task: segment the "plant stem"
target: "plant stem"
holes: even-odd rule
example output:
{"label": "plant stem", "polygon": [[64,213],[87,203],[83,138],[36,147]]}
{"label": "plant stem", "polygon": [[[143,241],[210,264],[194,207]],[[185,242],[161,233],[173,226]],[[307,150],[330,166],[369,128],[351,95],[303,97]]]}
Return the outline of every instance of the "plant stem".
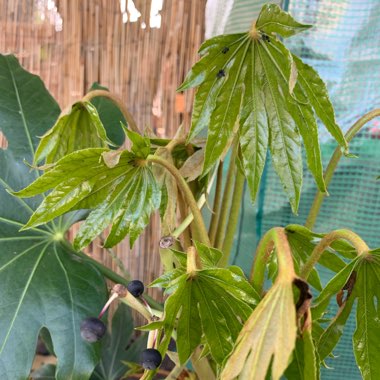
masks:
{"label": "plant stem", "polygon": [[237,152],[238,144],[235,139],[232,150],[231,154],[229,167],[222,201],[221,206],[221,210],[219,218],[218,223],[217,231],[214,245],[217,249],[221,249],[223,245],[228,218],[228,214],[230,209],[229,206],[231,201],[231,197],[233,189],[235,169],[235,159]]}
{"label": "plant stem", "polygon": [[258,294],[262,294],[265,275],[265,271],[267,262],[273,249],[276,248],[276,252],[278,264],[278,273],[276,281],[280,279],[288,281],[292,281],[295,276],[294,266],[291,251],[284,228],[276,227],[268,231],[261,240],[257,248],[253,265],[251,270],[250,279],[251,282]]}
{"label": "plant stem", "polygon": [[[186,206],[186,204],[183,199],[182,192],[178,191],[178,204],[180,212],[181,218],[183,220],[185,219],[188,213],[188,209]],[[189,228],[185,228],[183,231],[183,239],[184,247],[185,249],[190,246],[191,246],[191,237]]]}
{"label": "plant stem", "polygon": [[121,99],[115,95],[108,91],[104,90],[95,90],[88,92],[82,99],[82,101],[90,101],[94,98],[97,97],[104,97],[109,99],[113,101],[118,107],[122,113],[129,126],[131,130],[135,132],[140,133],[140,132],[135,121],[133,117]]}
{"label": "plant stem", "polygon": [[220,162],[217,171],[217,176],[215,192],[213,207],[209,230],[209,234],[211,245],[215,245],[215,240],[217,229],[217,222],[219,218],[220,211],[221,205],[222,187],[223,183],[223,162]]}
{"label": "plant stem", "polygon": [[353,245],[356,250],[358,255],[361,255],[369,251],[369,247],[367,245],[358,235],[353,232],[349,230],[342,229],[340,230],[332,231],[323,238],[314,249],[309,258],[302,268],[300,272],[300,277],[306,280],[310,274],[312,270],[319,260],[324,251],[336,240],[343,239],[347,241]]}
{"label": "plant stem", "polygon": [[147,156],[147,162],[152,162],[160,165],[167,169],[173,176],[176,180],[179,188],[182,192],[185,199],[193,215],[194,219],[195,226],[198,230],[200,238],[200,242],[210,246],[210,242],[208,236],[201,212],[187,183],[180,173],[178,169],[173,165],[164,159],[158,156],[152,155]]}
{"label": "plant stem", "polygon": [[239,218],[240,208],[242,200],[242,196],[244,187],[245,177],[243,173],[238,169],[237,170],[235,184],[230,209],[228,225],[222,249],[223,255],[219,263],[220,266],[226,266],[228,263],[234,239],[235,233]]}
{"label": "plant stem", "polygon": [[[350,142],[366,123],[378,116],[380,116],[380,109],[376,109],[369,112],[360,118],[347,132],[345,136],[346,141]],[[309,214],[305,223],[305,227],[311,230],[314,226],[318,215],[320,211],[321,206],[326,194],[319,191],[318,190],[312,205],[310,209]],[[327,167],[324,175],[324,179],[327,187],[331,181],[335,170],[342,156],[342,152],[340,148],[341,147],[337,147],[334,152]]]}

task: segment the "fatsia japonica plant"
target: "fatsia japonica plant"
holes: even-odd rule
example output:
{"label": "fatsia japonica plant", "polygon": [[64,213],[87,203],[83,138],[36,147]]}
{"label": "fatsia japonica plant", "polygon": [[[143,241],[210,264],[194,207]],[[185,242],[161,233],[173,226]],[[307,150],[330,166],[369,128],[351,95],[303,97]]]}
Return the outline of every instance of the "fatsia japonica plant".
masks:
{"label": "fatsia japonica plant", "polygon": [[[57,363],[36,371],[60,380],[115,379],[140,374],[142,379],[152,379],[159,373],[171,379],[182,376],[204,380],[221,379],[319,379],[321,366],[333,352],[343,332],[343,328],[356,303],[356,329],[353,336],[353,351],[363,378],[369,380],[380,379],[380,308],[380,249],[372,249],[354,232],[344,229],[321,234],[311,231],[335,168],[343,154],[349,157],[348,143],[366,122],[380,114],[379,109],[366,114],[344,135],[337,124],[325,85],[315,70],[289,51],[281,41],[312,27],[299,23],[276,5],[266,4],[247,33],[218,36],[206,41],[200,48],[200,60],[193,67],[178,90],[197,88],[189,133],[181,126],[173,139],[158,138],[151,131],[139,129],[123,103],[106,89],[96,84],[86,96],[62,113],[39,78],[25,71],[13,56],[0,56],[0,127],[9,145],[0,151],[0,326],[0,378],[11,379],[28,379],[38,336],[42,337]],[[294,213],[298,210],[303,175],[302,146],[306,153],[307,165],[315,180],[318,191],[305,226],[295,225],[274,228],[266,232],[257,248],[249,276],[238,266],[228,266],[245,180],[254,203],[268,152]],[[100,235],[104,248],[111,248],[127,238],[132,246],[156,211],[161,217],[160,252],[164,273],[149,285],[165,289],[165,302],[161,304],[144,294],[144,279],[131,279],[119,275],[81,251]],[[324,173],[321,161],[317,120],[321,121],[336,141],[337,149]],[[132,324],[130,307],[147,319],[145,324],[139,327],[140,337],[131,344]],[[321,265],[334,273],[324,288],[317,273]],[[107,326],[107,308],[112,302],[121,303],[112,320],[112,329]],[[81,225],[72,243],[66,239],[66,231],[79,220]],[[206,229],[207,201],[212,193],[211,222]],[[327,313],[333,301],[337,303],[338,312],[329,319]],[[175,366],[160,368],[166,354]],[[116,284],[107,292],[105,278]]]}

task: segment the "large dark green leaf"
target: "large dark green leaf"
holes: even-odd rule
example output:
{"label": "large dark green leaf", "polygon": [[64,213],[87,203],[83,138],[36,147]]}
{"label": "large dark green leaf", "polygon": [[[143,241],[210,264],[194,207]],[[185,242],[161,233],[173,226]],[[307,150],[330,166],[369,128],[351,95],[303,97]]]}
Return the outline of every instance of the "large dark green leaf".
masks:
{"label": "large dark green leaf", "polygon": [[76,102],[72,107],[69,113],[61,116],[53,127],[48,132],[43,135],[35,153],[34,162],[37,163],[45,159],[45,164],[50,164],[56,162],[61,158],[75,151],[92,147],[107,147],[107,141],[106,131],[101,121],[94,105],[89,102]]}
{"label": "large dark green leaf", "polygon": [[122,362],[138,362],[140,357],[141,352],[146,346],[146,340],[144,336],[140,336],[136,340],[132,340],[134,333],[134,322],[129,307],[122,303],[121,302],[112,320],[112,331],[108,333],[102,342],[101,359],[99,363],[91,377],[91,380],[119,380],[127,370],[127,366]]}
{"label": "large dark green leaf", "polygon": [[166,301],[163,320],[152,323],[150,328],[164,328],[165,337],[160,345],[160,351],[165,352],[173,330],[176,326],[177,332],[177,348],[180,362],[185,363],[195,349],[201,342],[203,333],[213,358],[220,364],[231,351],[234,341],[239,333],[243,322],[248,318],[252,311],[253,306],[258,302],[259,297],[244,277],[228,269],[221,269],[211,268],[198,271],[193,275],[175,270],[169,283],[167,273],[163,280],[154,282],[154,287],[165,282],[168,291],[173,292]]}
{"label": "large dark green leaf", "polygon": [[[327,95],[326,88],[316,72],[310,69],[290,53],[278,39],[274,33],[287,37],[311,27],[299,23],[276,5],[270,4],[263,7],[256,24],[250,32],[214,37],[203,44],[199,52],[202,57],[194,66],[179,89],[180,91],[193,87],[198,87],[194,104],[189,141],[208,126],[208,132],[203,173],[207,173],[225,153],[232,141],[234,135],[238,132],[242,155],[242,162],[253,202],[255,199],[265,161],[268,145],[271,151],[273,164],[288,196],[294,212],[297,212],[302,180],[301,137],[306,151],[308,166],[320,190],[326,192],[323,174],[315,113],[320,117],[339,144],[346,149],[347,145],[342,132],[336,124],[333,109]],[[302,80],[298,81],[297,76],[298,65],[301,71]]]}
{"label": "large dark green leaf", "polygon": [[101,275],[91,266],[73,257],[69,247],[62,244],[63,230],[51,224],[42,228],[33,228],[20,234],[19,229],[26,223],[40,199],[25,201],[10,195],[7,191],[24,186],[35,178],[37,172],[30,172],[23,160],[31,161],[38,141],[37,136],[43,135],[54,123],[59,113],[59,107],[47,91],[39,78],[24,71],[13,56],[0,56],[0,127],[8,141],[8,149],[4,150],[0,149],[0,253],[0,379],[27,379],[32,363],[39,331],[44,327],[49,330],[58,360],[56,376],[57,380],[76,379],[81,380],[88,379],[99,358],[97,345],[90,345],[80,338],[79,326],[82,319],[98,313],[106,296],[105,284]]}

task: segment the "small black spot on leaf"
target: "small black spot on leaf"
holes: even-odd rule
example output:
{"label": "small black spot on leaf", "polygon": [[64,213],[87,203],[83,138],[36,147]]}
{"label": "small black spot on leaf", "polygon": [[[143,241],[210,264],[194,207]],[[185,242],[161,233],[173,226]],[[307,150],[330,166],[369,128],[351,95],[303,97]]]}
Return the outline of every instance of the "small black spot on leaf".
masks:
{"label": "small black spot on leaf", "polygon": [[224,70],[222,69],[220,70],[219,70],[216,76],[218,78],[226,77],[224,76],[226,75]]}
{"label": "small black spot on leaf", "polygon": [[225,54],[229,51],[229,47],[225,46],[227,47],[225,47],[222,49],[222,53]]}

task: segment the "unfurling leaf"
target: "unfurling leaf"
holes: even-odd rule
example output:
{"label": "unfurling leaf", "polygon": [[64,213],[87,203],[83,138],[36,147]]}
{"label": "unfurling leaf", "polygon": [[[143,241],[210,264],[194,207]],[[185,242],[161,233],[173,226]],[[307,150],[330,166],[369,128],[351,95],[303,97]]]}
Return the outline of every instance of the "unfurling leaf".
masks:
{"label": "unfurling leaf", "polygon": [[296,315],[291,282],[276,282],[255,309],[241,331],[235,345],[233,352],[227,361],[221,375],[221,380],[230,380],[234,379],[249,380],[264,380],[272,360],[272,379],[278,380],[288,366],[288,362],[295,345],[296,335]]}
{"label": "unfurling leaf", "polygon": [[72,107],[69,113],[64,115],[59,118],[54,126],[43,135],[35,153],[34,160],[35,165],[45,159],[45,164],[55,163],[61,158],[75,151],[87,148],[106,147],[113,144],[107,139],[106,131],[100,119],[97,111],[94,105],[89,102],[76,102]]}
{"label": "unfurling leaf", "polygon": [[256,28],[265,32],[266,33],[276,33],[284,37],[289,37],[293,35],[304,31],[312,27],[312,25],[303,24],[299,23],[288,13],[282,10],[278,5],[274,4],[265,4],[262,9],[258,18],[256,22]]}
{"label": "unfurling leaf", "polygon": [[[307,284],[296,277],[290,247],[284,229],[278,227],[270,230],[265,234],[259,244],[251,274],[252,282],[255,289],[262,292],[266,264],[269,258],[268,254],[275,246],[278,265],[278,274],[274,283],[254,310],[249,318],[245,323],[237,339],[232,352],[229,357],[225,360],[223,369],[220,376],[221,380],[264,380],[270,371],[272,380],[277,380],[281,377],[288,366],[296,342],[297,324],[297,318],[303,317],[306,326],[310,326],[307,319],[309,298]],[[293,288],[294,284],[302,288],[297,306],[294,300]],[[296,306],[298,309],[299,315],[296,315]]]}
{"label": "unfurling leaf", "polygon": [[[164,316],[162,320],[147,326],[149,328],[164,328],[164,337],[159,347],[162,354],[166,351],[173,329],[177,328],[177,346],[180,363],[185,363],[196,347],[201,343],[203,335],[213,357],[217,363],[221,364],[232,348],[234,342],[244,322],[250,315],[253,307],[257,304],[259,297],[253,288],[244,277],[229,269],[213,268],[198,270],[190,274],[183,268],[165,274],[154,282],[154,286],[166,286],[166,291],[171,293],[165,304]],[[215,252],[207,250],[206,246],[198,244],[201,260],[211,263],[219,259]]]}
{"label": "unfurling leaf", "polygon": [[315,114],[320,118],[337,142],[346,150],[347,145],[342,132],[336,124],[334,113],[324,84],[315,71],[291,54],[277,38],[274,32],[287,37],[311,27],[300,24],[276,5],[270,4],[263,7],[256,24],[250,32],[215,37],[205,42],[199,52],[202,58],[194,66],[179,89],[180,91],[193,87],[198,87],[194,104],[189,141],[199,134],[204,128],[208,127],[203,173],[207,173],[222,156],[231,143],[234,135],[238,133],[244,171],[247,178],[252,200],[255,201],[269,146],[274,167],[279,176],[290,201],[293,212],[297,212],[302,182],[301,137],[306,151],[308,166],[321,192],[326,192],[318,138],[318,130]]}
{"label": "unfurling leaf", "polygon": [[113,246],[129,235],[131,246],[148,223],[151,213],[159,207],[161,194],[160,190],[149,167],[134,165],[136,156],[128,151],[122,151],[118,164],[111,168],[102,160],[102,155],[109,150],[98,148],[92,148],[78,151],[70,154],[58,161],[55,166],[24,189],[14,194],[21,197],[31,197],[52,190],[40,205],[30,218],[25,228],[35,227],[51,220],[71,210],[86,209],[93,209],[80,228],[74,242],[76,248],[81,249],[87,245],[110,224],[113,225],[105,243],[106,246]]}

